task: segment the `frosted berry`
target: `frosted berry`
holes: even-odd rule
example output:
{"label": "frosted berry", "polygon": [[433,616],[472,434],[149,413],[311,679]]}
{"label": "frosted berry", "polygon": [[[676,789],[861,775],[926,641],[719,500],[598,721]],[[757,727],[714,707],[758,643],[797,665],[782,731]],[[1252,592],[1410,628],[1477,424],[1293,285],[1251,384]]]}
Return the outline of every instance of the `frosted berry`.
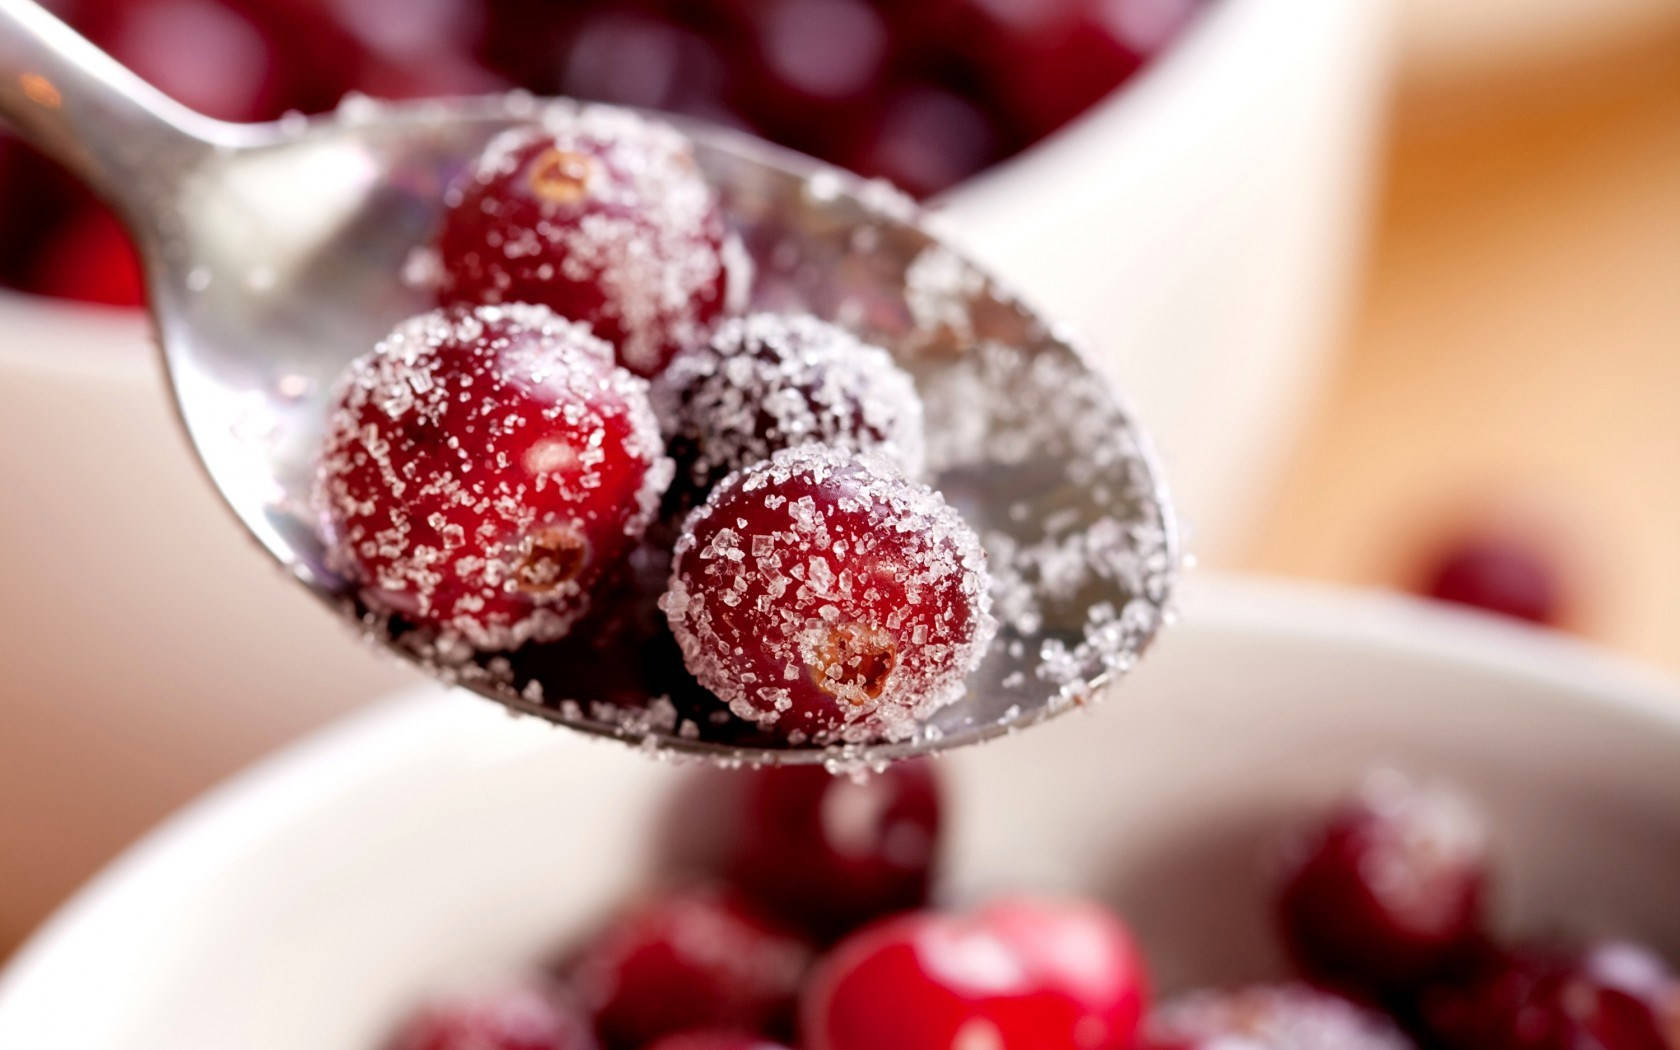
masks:
{"label": "frosted berry", "polygon": [[1423,997],[1421,1014],[1432,1045],[1449,1050],[1671,1050],[1680,1046],[1680,984],[1657,973],[1633,981],[1601,952],[1574,953],[1527,947],[1511,951],[1483,966],[1474,976],[1432,989]]}
{"label": "frosted berry", "polygon": [[495,138],[464,181],[449,190],[440,243],[444,302],[530,302],[545,305],[571,320],[585,322],[615,346],[620,363],[644,377],[657,373],[678,348],[698,342],[726,304],[725,228],[714,194],[697,168],[689,141],[673,129],[610,106],[554,106],[541,125],[513,129]]}
{"label": "frosted berry", "polygon": [[332,565],[360,585],[370,605],[489,650],[559,638],[587,608],[589,587],[637,541],[651,519],[670,476],[643,381],[614,366],[606,343],[538,306],[518,305],[438,310],[405,321],[371,353],[351,365],[329,417],[316,495],[327,522]]}
{"label": "frosted berry", "polygon": [[1331,994],[1303,985],[1251,986],[1231,991],[1203,991],[1182,996],[1158,1008],[1149,1019],[1142,1044],[1145,1050],[1375,1050],[1410,1050],[1412,1044],[1386,1017]]}
{"label": "frosted berry", "polygon": [[1562,618],[1562,590],[1556,569],[1544,554],[1512,536],[1470,536],[1444,551],[1426,573],[1419,590],[1429,597],[1539,624],[1554,625]]}
{"label": "frosted berry", "polygon": [[1485,831],[1465,801],[1443,790],[1420,788],[1391,773],[1372,775],[1362,793],[1342,804],[1312,836],[1298,844],[1278,902],[1283,936],[1292,956],[1307,974],[1347,991],[1381,996],[1404,991],[1426,981],[1474,951],[1483,938],[1483,898],[1487,874]]}
{"label": "frosted berry", "polygon": [[1028,1048],[1035,1050],[1129,1050],[1149,995],[1144,964],[1126,928],[1102,907],[1082,901],[999,901],[968,917],[921,913],[887,920],[847,938],[817,969],[801,1001],[802,1033],[806,1050],[943,1050],[967,1047]]}
{"label": "frosted berry", "polygon": [[795,742],[904,738],[922,718],[963,695],[966,675],[980,662],[993,631],[985,556],[974,534],[935,491],[906,479],[883,462],[819,445],[801,445],[729,476],[689,518],[677,544],[670,584],[662,604],[691,674],[735,712]]}
{"label": "frosted berry", "polygon": [[861,779],[831,775],[819,767],[774,767],[736,775],[722,793],[732,808],[717,837],[723,852],[720,866],[728,878],[759,905],[827,940],[873,919],[925,906],[938,851],[941,813],[939,785],[932,765],[925,760],[895,763],[883,772]]}
{"label": "frosted berry", "polygon": [[386,1045],[386,1050],[596,1050],[597,1044],[584,1019],[552,989],[535,983],[508,987],[471,997],[429,1004],[412,1016]]}
{"label": "frosted berry", "polygon": [[685,1033],[663,1039],[649,1046],[646,1050],[789,1050],[782,1044],[750,1034],[714,1031]]}
{"label": "frosted berry", "polygon": [[764,459],[781,449],[807,443],[819,443],[858,452],[876,451],[913,477],[922,470],[922,405],[912,382],[885,351],[815,317],[760,314],[725,322],[708,342],[679,353],[653,387],[652,395],[678,475],[677,490],[702,496],[732,471]]}
{"label": "frosted berry", "polygon": [[690,890],[657,896],[633,905],[608,923],[572,960],[566,971],[581,1002],[593,1018],[597,1033],[611,1050],[635,1050],[662,1036],[697,1029],[718,1029],[756,1033],[773,1030],[789,1021],[800,982],[811,960],[806,942],[758,918],[727,894],[708,890]]}

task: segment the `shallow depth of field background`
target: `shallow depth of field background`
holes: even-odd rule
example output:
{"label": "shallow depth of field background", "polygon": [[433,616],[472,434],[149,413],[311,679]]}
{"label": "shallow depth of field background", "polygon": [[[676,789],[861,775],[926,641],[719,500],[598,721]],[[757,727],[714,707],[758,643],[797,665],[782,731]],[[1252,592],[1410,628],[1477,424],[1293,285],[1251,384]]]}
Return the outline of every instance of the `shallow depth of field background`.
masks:
{"label": "shallow depth of field background", "polygon": [[[1559,584],[1564,629],[1680,673],[1680,113],[1680,5],[1662,0],[1402,0],[1389,129],[1382,142],[1367,246],[1336,367],[1261,518],[1233,557],[1213,566],[1396,588],[1413,588],[1442,549],[1467,535],[1500,537],[1534,553]],[[128,814],[78,847],[75,877],[8,908],[6,818],[0,818],[0,957],[26,933],[48,905],[164,811]],[[975,150],[1000,152],[1018,146],[1013,130]],[[0,809],[17,812],[39,800],[0,797]],[[923,169],[928,190],[951,177],[936,167]],[[184,784],[177,805],[198,789]],[[0,764],[7,760],[0,721]]]}

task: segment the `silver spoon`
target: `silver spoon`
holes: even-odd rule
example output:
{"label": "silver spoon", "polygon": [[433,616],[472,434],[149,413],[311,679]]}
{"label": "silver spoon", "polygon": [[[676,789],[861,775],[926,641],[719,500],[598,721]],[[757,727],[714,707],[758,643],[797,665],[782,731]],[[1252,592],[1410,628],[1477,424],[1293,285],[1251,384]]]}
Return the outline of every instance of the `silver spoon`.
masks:
{"label": "silver spoon", "polygon": [[[734,132],[683,122],[732,222],[758,264],[754,304],[827,315],[890,349],[916,378],[926,400],[932,478],[988,543],[1001,631],[962,701],[941,710],[910,739],[844,748],[791,747],[732,719],[688,685],[654,635],[616,653],[553,651],[430,669],[515,710],[659,751],[703,755],[721,762],[871,764],[988,739],[1081,705],[1136,660],[1163,622],[1179,558],[1169,502],[1145,441],[1109,390],[1061,334],[937,239],[914,204],[897,192]],[[444,189],[492,135],[552,104],[521,96],[395,104],[349,99],[336,114],[256,125],[226,125],[183,108],[147,85],[29,0],[0,0],[0,116],[101,194],[121,213],[143,256],[152,315],[181,421],[214,486],[261,545],[301,584],[412,658],[419,654],[355,606],[354,588],[328,570],[308,495],[328,392],[341,369],[404,317],[428,307],[427,295],[401,274],[436,225]]]}

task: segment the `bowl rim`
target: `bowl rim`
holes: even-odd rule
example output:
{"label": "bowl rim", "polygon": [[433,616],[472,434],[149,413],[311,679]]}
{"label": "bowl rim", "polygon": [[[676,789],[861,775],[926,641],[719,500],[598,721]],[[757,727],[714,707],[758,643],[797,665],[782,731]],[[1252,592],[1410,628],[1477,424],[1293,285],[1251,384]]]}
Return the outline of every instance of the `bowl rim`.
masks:
{"label": "bowl rim", "polygon": [[[94,875],[26,939],[0,973],[0,1009],[37,994],[63,995],[67,982],[83,988],[80,960],[94,958],[130,920],[189,880],[242,855],[270,829],[328,806],[337,795],[383,779],[414,759],[419,742],[442,740],[485,712],[483,705],[428,683],[401,690],[299,739],[217,785],[161,822]],[[1182,621],[1168,630],[1248,640],[1288,639],[1346,651],[1365,651],[1453,668],[1459,673],[1493,675],[1519,687],[1546,688],[1565,707],[1616,715],[1670,741],[1680,756],[1680,691],[1672,677],[1564,635],[1395,594],[1264,578],[1203,575],[1184,588]],[[578,753],[617,755],[622,748],[595,748]]]}

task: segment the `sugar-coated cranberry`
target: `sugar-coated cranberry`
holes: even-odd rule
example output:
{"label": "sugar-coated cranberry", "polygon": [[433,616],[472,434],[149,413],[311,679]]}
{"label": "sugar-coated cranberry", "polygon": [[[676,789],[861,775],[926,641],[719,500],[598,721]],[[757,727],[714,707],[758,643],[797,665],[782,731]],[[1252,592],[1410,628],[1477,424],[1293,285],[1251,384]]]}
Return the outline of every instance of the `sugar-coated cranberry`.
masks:
{"label": "sugar-coated cranberry", "polygon": [[1420,586],[1421,592],[1430,597],[1544,625],[1559,623],[1563,604],[1559,578],[1549,558],[1520,539],[1505,535],[1468,536],[1442,552],[1437,561],[1426,570]]}
{"label": "sugar-coated cranberry", "polygon": [[702,1028],[760,1033],[775,1031],[790,1020],[794,1001],[811,956],[805,941],[754,915],[727,893],[703,889],[668,893],[636,903],[608,923],[571,961],[567,971],[581,1003],[594,1019],[597,1033],[611,1049],[634,1050],[663,1036]]}
{"label": "sugar-coated cranberry", "polygon": [[993,631],[985,555],[974,533],[934,490],[906,479],[884,461],[816,444],[785,449],[726,478],[688,519],[677,545],[669,588],[662,602],[690,673],[739,715],[800,743],[904,738],[927,715],[962,696],[967,674],[982,660]]}
{"label": "sugar-coated cranberry", "polygon": [[1420,787],[1391,772],[1374,774],[1359,795],[1341,804],[1313,834],[1298,843],[1278,901],[1284,941],[1300,967],[1311,976],[1348,991],[1381,996],[1404,991],[1432,977],[1474,951],[1483,937],[1483,897],[1487,874],[1486,836],[1482,823],[1464,800],[1442,789]]}
{"label": "sugar-coated cranberry", "polygon": [[672,492],[700,497],[731,472],[799,444],[818,443],[853,451],[879,453],[913,476],[921,472],[923,450],[922,407],[913,383],[884,350],[862,342],[843,329],[812,317],[759,314],[724,322],[708,342],[679,353],[653,385],[652,396],[679,479]]}
{"label": "sugar-coated cranberry", "polygon": [[930,762],[901,762],[865,779],[831,775],[819,767],[777,767],[716,777],[716,801],[729,810],[720,820],[705,821],[721,855],[717,863],[723,874],[762,908],[827,940],[881,916],[925,906],[938,854],[941,816],[940,785]]}
{"label": "sugar-coated cranberry", "polygon": [[1633,981],[1603,954],[1524,947],[1503,954],[1480,968],[1473,976],[1430,989],[1422,998],[1421,1014],[1432,1045],[1448,1050],[1673,1050],[1680,1045],[1680,983],[1637,978]]}
{"label": "sugar-coated cranberry", "polygon": [[650,1046],[646,1050],[789,1050],[781,1044],[756,1035],[731,1032],[706,1031],[684,1033],[662,1039]]}
{"label": "sugar-coated cranberry", "polygon": [[131,307],[145,304],[145,294],[138,256],[126,230],[107,208],[91,203],[72,215],[63,226],[54,231],[42,248],[27,279],[27,289],[38,294],[107,305]]}
{"label": "sugar-coated cranberry", "polygon": [[407,1020],[387,1045],[385,1050],[596,1050],[596,1042],[584,1018],[553,989],[535,982],[495,990],[470,997],[428,1004]]}
{"label": "sugar-coated cranberry", "polygon": [[801,1000],[802,1033],[806,1050],[948,1050],[966,1047],[991,1047],[1009,1050],[1124,1050],[1131,1047],[1149,994],[1144,963],[1126,928],[1100,905],[1076,900],[1003,900],[965,917],[921,913],[883,921],[848,938],[818,967]]}
{"label": "sugar-coated cranberry", "polygon": [[486,649],[500,649],[560,637],[588,607],[589,588],[637,541],[651,519],[670,477],[644,382],[614,365],[607,344],[539,306],[516,305],[437,310],[405,321],[370,354],[351,364],[329,417],[316,494],[328,526],[331,563],[361,586],[370,605]]}
{"label": "sugar-coated cranberry", "polygon": [[1385,1016],[1355,1005],[1341,997],[1303,985],[1250,986],[1232,991],[1206,991],[1187,994],[1160,1006],[1146,1023],[1143,1045],[1148,1050],[1408,1050],[1412,1044]]}
{"label": "sugar-coated cranberry", "polygon": [[450,188],[440,242],[443,299],[448,302],[530,302],[546,305],[570,319],[586,323],[615,346],[620,363],[641,375],[655,375],[678,348],[698,342],[726,304],[729,276],[725,258],[723,221],[715,196],[698,169],[689,142],[673,128],[609,106],[550,106],[541,125],[513,129],[494,139],[463,183]]}

